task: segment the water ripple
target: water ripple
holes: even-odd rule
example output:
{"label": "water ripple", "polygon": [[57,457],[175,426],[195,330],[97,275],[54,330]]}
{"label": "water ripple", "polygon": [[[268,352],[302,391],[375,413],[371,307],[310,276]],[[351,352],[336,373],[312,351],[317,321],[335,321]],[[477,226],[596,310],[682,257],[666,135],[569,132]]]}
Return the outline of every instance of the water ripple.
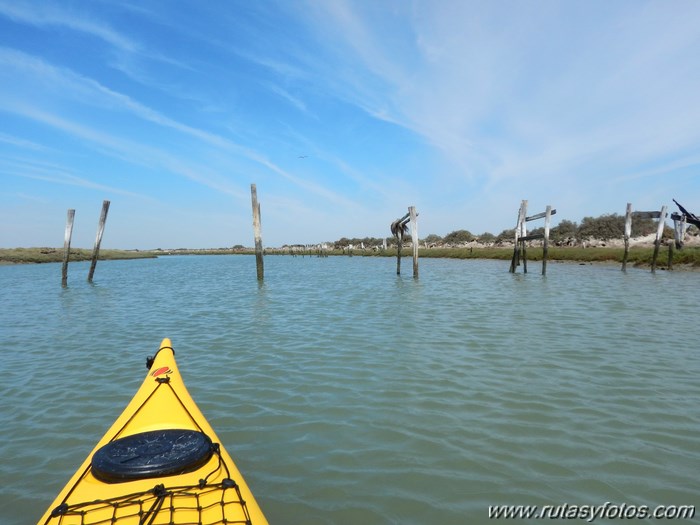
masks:
{"label": "water ripple", "polygon": [[503,262],[422,260],[420,280],[396,276],[392,259],[265,257],[266,282],[256,282],[254,260],[245,256],[219,256],[100,263],[93,286],[84,282],[87,265],[71,264],[70,287],[60,289],[60,265],[0,267],[0,345],[2,373],[0,418],[5,431],[0,450],[2,478],[14,480],[0,491],[0,516],[11,525],[34,521],[137,389],[145,372],[144,361],[163,337],[172,337],[182,371],[191,392],[246,476],[271,522],[291,524],[398,523],[405,524],[485,522],[488,504],[600,504],[606,501],[646,504],[694,504],[700,459],[697,435],[700,428],[698,330],[694,312],[700,275],[692,273],[619,272],[619,268],[557,264],[543,277],[536,273],[511,275]]}

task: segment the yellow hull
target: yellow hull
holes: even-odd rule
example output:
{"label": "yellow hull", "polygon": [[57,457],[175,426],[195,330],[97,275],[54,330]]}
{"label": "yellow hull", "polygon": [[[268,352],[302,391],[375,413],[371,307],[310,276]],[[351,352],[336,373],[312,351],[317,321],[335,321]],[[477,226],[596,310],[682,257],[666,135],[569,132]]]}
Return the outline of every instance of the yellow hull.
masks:
{"label": "yellow hull", "polygon": [[143,383],[127,407],[99,442],[38,523],[42,525],[86,525],[109,524],[123,525],[194,524],[268,524],[266,519],[233,461],[187,391],[177,367],[170,340],[166,338],[162,342]]}

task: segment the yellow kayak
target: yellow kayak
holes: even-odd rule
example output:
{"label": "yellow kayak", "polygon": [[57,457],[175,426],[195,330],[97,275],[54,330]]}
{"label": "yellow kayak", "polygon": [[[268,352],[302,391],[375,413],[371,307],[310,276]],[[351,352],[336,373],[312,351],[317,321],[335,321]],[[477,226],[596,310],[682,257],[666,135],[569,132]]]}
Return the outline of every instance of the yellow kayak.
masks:
{"label": "yellow kayak", "polygon": [[266,519],[233,461],[188,393],[177,367],[170,340],[166,338],[153,358],[148,359],[149,372],[133,399],[76,472],[38,523],[42,525],[108,525],[267,524]]}

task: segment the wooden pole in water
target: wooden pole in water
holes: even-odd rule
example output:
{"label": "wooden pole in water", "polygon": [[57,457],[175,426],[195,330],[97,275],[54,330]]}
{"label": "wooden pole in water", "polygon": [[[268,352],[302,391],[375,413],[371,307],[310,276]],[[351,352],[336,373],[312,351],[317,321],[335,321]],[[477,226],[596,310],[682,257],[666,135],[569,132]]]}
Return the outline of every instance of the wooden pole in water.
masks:
{"label": "wooden pole in water", "polygon": [[516,267],[520,265],[520,237],[524,235],[523,231],[525,220],[527,204],[527,200],[522,200],[518,214],[518,218],[514,236],[514,252],[511,263],[510,270],[511,273],[515,273]]}
{"label": "wooden pole in water", "polygon": [[548,248],[549,238],[550,224],[552,212],[551,205],[546,206],[545,217],[544,236],[543,247],[543,254],[542,271],[542,275],[546,275],[546,270],[548,255]]}
{"label": "wooden pole in water", "polygon": [[409,220],[410,215],[410,211],[402,217],[393,222],[392,223],[390,229],[397,241],[397,275],[400,275],[401,258],[401,254],[404,236],[404,232],[406,225]]}
{"label": "wooden pole in water", "polygon": [[520,232],[521,252],[522,254],[521,258],[523,266],[523,272],[527,274],[527,263],[526,246],[526,242],[523,238],[527,236],[527,230],[526,221],[527,209],[528,201],[523,199],[522,204],[521,213]]}
{"label": "wooden pole in water", "polygon": [[256,184],[251,184],[252,209],[253,213],[253,221],[255,245],[257,279],[260,281],[264,279],[263,253],[261,235],[261,228],[260,205],[257,199],[257,193]]}
{"label": "wooden pole in water", "polygon": [[632,214],[632,203],[627,203],[625,224],[624,231],[624,251],[622,267],[622,271],[626,271],[629,249],[629,241],[631,236]]}
{"label": "wooden pole in water", "polygon": [[527,237],[527,201],[523,201],[523,222],[521,223],[520,236],[522,240],[522,246],[521,250],[523,254],[523,273],[527,273],[527,253],[524,237]]}
{"label": "wooden pole in water", "polygon": [[396,275],[400,275],[402,250],[403,238],[403,234],[402,232],[398,234],[397,239],[397,264]]}
{"label": "wooden pole in water", "polygon": [[674,213],[670,215],[674,222],[674,231],[675,247],[680,250],[683,246],[685,236],[688,225],[685,215],[681,215]]}
{"label": "wooden pole in water", "polygon": [[655,273],[658,254],[665,224],[665,220],[667,213],[667,206],[663,205],[661,210],[659,220],[655,242],[651,268],[652,273]]}
{"label": "wooden pole in water", "polygon": [[64,238],[64,255],[62,271],[62,286],[65,287],[67,286],[67,276],[69,257],[73,226],[75,213],[75,209],[69,209],[67,212],[67,219]]}
{"label": "wooden pole in water", "polygon": [[108,212],[110,204],[110,200],[104,200],[101,213],[99,220],[95,243],[94,245],[91,263],[88,276],[88,282],[92,282],[99,254],[100,246],[103,234]]}
{"label": "wooden pole in water", "polygon": [[411,231],[412,238],[413,260],[413,276],[416,280],[419,274],[418,267],[418,243],[417,220],[417,216],[415,206],[410,206],[408,209],[410,217]]}

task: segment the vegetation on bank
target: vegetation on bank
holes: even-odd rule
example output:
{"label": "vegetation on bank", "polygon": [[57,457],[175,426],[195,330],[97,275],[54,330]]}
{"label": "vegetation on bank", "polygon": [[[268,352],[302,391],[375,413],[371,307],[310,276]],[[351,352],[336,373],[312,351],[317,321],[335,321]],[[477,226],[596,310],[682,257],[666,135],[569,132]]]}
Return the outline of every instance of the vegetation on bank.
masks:
{"label": "vegetation on bank", "polygon": [[[548,260],[585,263],[622,263],[624,255],[624,247],[570,247],[550,247],[548,251]],[[513,248],[451,248],[419,249],[419,258],[441,257],[446,258],[473,259],[496,259],[510,261],[513,255]],[[700,269],[700,247],[685,247],[681,250],[673,250],[670,263],[674,265],[687,266]],[[628,256],[628,264],[634,266],[650,266],[653,259],[654,247],[636,246],[629,249]],[[527,260],[538,262],[542,260],[543,254],[543,247],[529,247],[526,252]],[[669,256],[668,246],[662,246],[657,257],[657,267],[668,267],[669,261]]]}
{"label": "vegetation on bank", "polygon": [[[625,216],[614,214],[597,217],[585,217],[580,224],[564,219],[550,231],[549,260],[583,262],[622,262],[624,250],[621,246],[605,246],[605,242],[622,239],[624,235]],[[456,230],[443,237],[433,234],[419,240],[419,258],[497,259],[509,261],[513,254],[514,229],[509,229],[495,235],[487,232],[477,236],[466,230]],[[380,238],[357,238],[349,239],[344,237],[336,241],[322,244],[326,248],[321,252],[319,246],[287,245],[280,248],[266,248],[265,253],[271,255],[323,255],[396,256],[396,241],[394,237]],[[202,249],[158,249],[145,251],[133,250],[100,250],[100,260],[151,258],[162,256],[177,255],[253,254],[255,250],[239,245],[228,248]],[[0,264],[62,262],[64,253],[62,248],[15,248],[11,249],[0,249]],[[700,247],[687,246],[681,250],[673,250],[672,264],[700,268]],[[653,246],[633,246],[628,253],[628,265],[650,265],[653,257]],[[651,219],[633,219],[632,224],[632,237],[636,238],[656,234],[658,221]],[[673,242],[673,230],[666,225],[662,237],[664,245],[657,259],[657,265],[664,268],[668,263],[668,245]],[[71,249],[70,261],[83,261],[92,259],[92,250],[80,249]],[[527,249],[527,258],[531,261],[542,261],[542,247],[534,245]],[[696,227],[690,225],[687,235],[697,237],[700,233]],[[529,234],[543,233],[543,227],[529,230]],[[590,240],[602,241],[603,246],[590,246]],[[404,256],[410,256],[411,250],[404,249]]]}
{"label": "vegetation on bank", "polygon": [[[624,255],[624,247],[598,247],[562,246],[549,248],[548,257],[549,261],[562,261],[592,263],[621,263]],[[459,247],[419,248],[419,258],[491,259],[509,261],[513,255],[513,247],[476,245],[472,247]],[[144,251],[100,250],[100,260],[136,259],[175,255],[255,254],[253,248],[242,248],[232,249],[223,248],[207,250],[189,250],[185,249]],[[14,249],[0,249],[0,263],[10,264],[63,262],[63,250],[56,248],[16,248]],[[317,248],[299,249],[294,251],[287,249],[265,249],[267,255],[327,256],[396,257],[396,247],[385,249],[331,249],[322,251]],[[671,264],[700,269],[700,246],[687,246],[680,250],[673,250]],[[651,264],[654,250],[653,246],[634,246],[629,249],[628,264],[632,266],[647,266]],[[92,251],[84,249],[71,249],[70,262],[91,260]],[[527,247],[527,261],[538,262],[542,260],[543,252],[542,247]],[[668,246],[662,246],[657,259],[657,266],[663,268],[668,266]],[[403,257],[411,257],[412,251],[405,248],[402,252]]]}
{"label": "vegetation on bank", "polygon": [[[561,220],[558,225],[550,229],[550,242],[554,245],[562,245],[573,246],[582,244],[593,239],[603,241],[623,238],[624,234],[625,216],[614,214],[609,214],[596,217],[584,217],[580,224],[567,220]],[[476,242],[485,245],[502,245],[514,242],[515,230],[511,229],[504,230],[497,235],[487,232],[476,235],[467,230],[460,229],[443,236],[431,234],[420,240],[421,246],[432,247],[457,247],[464,244]],[[352,239],[344,237],[330,244],[336,249],[363,246],[367,248],[384,246],[385,239],[369,237]],[[658,224],[657,220],[636,218],[632,222],[631,237],[642,237],[656,233]],[[673,239],[673,229],[665,225],[663,239]],[[544,234],[544,227],[529,229],[528,234]],[[396,246],[396,240],[392,237],[386,237],[386,246]],[[688,231],[688,235],[698,235],[698,229],[691,225]]]}
{"label": "vegetation on bank", "polygon": [[[18,248],[8,249],[0,248],[0,262],[7,263],[39,263],[62,262],[64,257],[64,250],[61,248],[40,247],[42,248]],[[158,256],[151,252],[134,251],[105,249],[100,251],[99,256],[99,260],[114,260],[144,258],[154,258]],[[92,258],[92,250],[71,248],[69,258],[71,262],[78,261],[90,261]]]}

